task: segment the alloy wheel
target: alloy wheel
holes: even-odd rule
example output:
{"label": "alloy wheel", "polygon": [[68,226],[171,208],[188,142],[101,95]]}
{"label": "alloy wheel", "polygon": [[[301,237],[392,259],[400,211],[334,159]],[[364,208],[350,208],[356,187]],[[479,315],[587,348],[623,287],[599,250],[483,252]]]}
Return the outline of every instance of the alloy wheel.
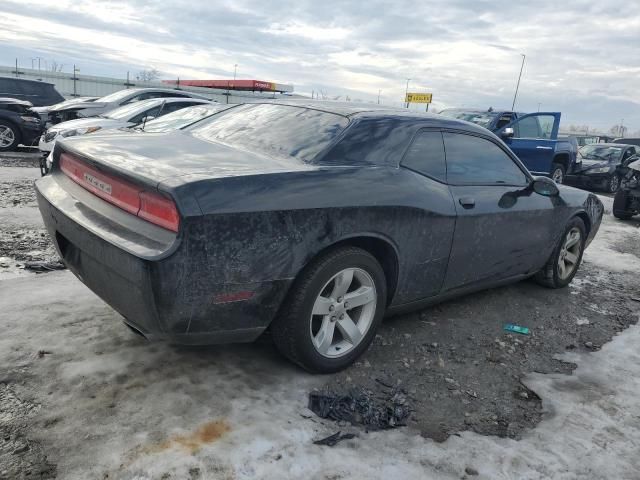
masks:
{"label": "alloy wheel", "polygon": [[613,193],[617,192],[620,186],[620,179],[617,174],[616,176],[615,173],[611,178],[609,184],[609,193]]}
{"label": "alloy wheel", "polygon": [[8,147],[12,145],[15,140],[15,135],[13,131],[10,127],[4,125],[0,125],[0,147]]}
{"label": "alloy wheel", "polygon": [[553,171],[552,175],[552,179],[558,184],[562,184],[563,182],[563,172],[561,168],[557,168]]}
{"label": "alloy wheel", "polygon": [[560,279],[565,280],[571,276],[577,268],[582,246],[581,232],[576,226],[567,232],[562,246],[559,253],[558,263],[557,266]]}
{"label": "alloy wheel", "polygon": [[313,345],[319,354],[329,358],[336,358],[347,354],[361,342],[371,327],[375,316],[377,301],[377,294],[373,278],[365,270],[358,268],[346,268],[334,275],[321,289],[314,303],[310,320],[310,332]]}

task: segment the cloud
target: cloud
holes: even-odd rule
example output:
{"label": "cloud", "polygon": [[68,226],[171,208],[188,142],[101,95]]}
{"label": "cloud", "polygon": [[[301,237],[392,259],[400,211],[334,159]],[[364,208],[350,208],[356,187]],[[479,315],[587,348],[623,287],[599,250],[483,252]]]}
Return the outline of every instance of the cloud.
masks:
{"label": "cloud", "polygon": [[11,64],[18,55],[23,66],[30,66],[30,58],[40,56],[70,65],[76,62],[83,72],[119,76],[151,66],[159,69],[166,78],[221,78],[233,76],[234,65],[238,63],[238,76],[295,84],[297,92],[309,93],[321,89],[332,96],[347,95],[375,102],[381,89],[383,103],[401,105],[407,78],[411,78],[410,90],[434,92],[435,107],[453,106],[510,107],[521,60],[520,52],[527,55],[517,106],[521,111],[547,110],[563,112],[563,123],[589,124],[605,130],[622,119],[633,130],[640,130],[639,56],[640,34],[640,3],[614,0],[596,0],[516,2],[479,0],[436,0],[429,2],[374,0],[365,3],[330,0],[265,1],[243,0],[210,3],[178,0],[128,2],[92,0],[80,2],[68,0],[4,0],[0,26],[0,63]]}

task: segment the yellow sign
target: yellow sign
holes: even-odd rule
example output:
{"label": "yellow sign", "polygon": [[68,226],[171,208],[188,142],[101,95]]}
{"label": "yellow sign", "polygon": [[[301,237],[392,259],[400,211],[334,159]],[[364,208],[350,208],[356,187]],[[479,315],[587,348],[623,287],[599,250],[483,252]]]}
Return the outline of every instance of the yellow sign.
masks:
{"label": "yellow sign", "polygon": [[407,93],[406,96],[405,102],[410,103],[423,103],[428,104],[432,103],[432,93]]}

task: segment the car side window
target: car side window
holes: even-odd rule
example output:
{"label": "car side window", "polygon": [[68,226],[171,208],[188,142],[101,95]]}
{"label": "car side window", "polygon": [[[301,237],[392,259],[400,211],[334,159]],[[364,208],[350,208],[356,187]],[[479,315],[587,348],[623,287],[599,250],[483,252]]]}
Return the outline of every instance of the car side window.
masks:
{"label": "car side window", "polygon": [[418,133],[412,142],[401,163],[406,167],[417,172],[441,181],[446,183],[446,167],[444,145],[442,135],[439,131],[423,131]]}
{"label": "car side window", "polygon": [[131,123],[138,124],[142,122],[144,118],[148,116],[155,117],[158,115],[160,106],[158,105],[146,111],[142,112],[129,120]]}
{"label": "car side window", "polygon": [[523,186],[528,184],[528,177],[504,150],[490,140],[480,137],[464,134],[447,132],[443,133],[446,155],[447,183],[460,185],[469,184],[499,184]]}

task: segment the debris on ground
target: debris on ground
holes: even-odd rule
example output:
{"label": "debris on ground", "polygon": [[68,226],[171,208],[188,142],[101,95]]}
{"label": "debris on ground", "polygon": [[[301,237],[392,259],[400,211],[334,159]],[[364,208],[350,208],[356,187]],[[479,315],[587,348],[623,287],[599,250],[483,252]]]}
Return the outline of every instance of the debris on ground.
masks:
{"label": "debris on ground", "polygon": [[356,437],[356,435],[352,433],[341,434],[341,431],[339,431],[327,437],[313,442],[314,444],[319,445],[323,445],[333,447],[338,443],[343,440],[352,439]]}
{"label": "debris on ground", "polygon": [[528,335],[530,332],[529,328],[513,324],[505,324],[504,326],[504,330],[507,331],[515,333],[523,334],[524,335]]}
{"label": "debris on ground", "polygon": [[410,415],[410,411],[405,392],[401,389],[382,384],[389,389],[383,396],[374,396],[373,392],[357,387],[352,389],[346,394],[338,394],[328,391],[323,392],[317,391],[309,393],[309,409],[321,418],[330,419],[338,422],[343,421],[356,425],[363,425],[369,430],[379,430],[405,426]]}
{"label": "debris on ground", "polygon": [[65,265],[59,261],[29,261],[24,263],[24,269],[34,271],[39,273],[66,269]]}

